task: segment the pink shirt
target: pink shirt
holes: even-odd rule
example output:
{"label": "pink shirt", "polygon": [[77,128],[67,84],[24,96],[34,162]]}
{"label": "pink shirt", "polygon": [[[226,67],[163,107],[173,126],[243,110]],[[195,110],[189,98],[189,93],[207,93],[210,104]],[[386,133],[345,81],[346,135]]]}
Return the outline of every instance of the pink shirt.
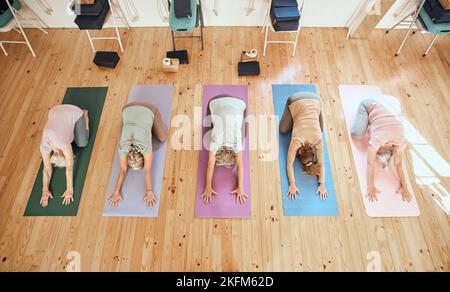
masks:
{"label": "pink shirt", "polygon": [[373,103],[369,108],[369,126],[368,131],[370,139],[369,143],[373,148],[378,149],[384,145],[391,142],[403,149],[406,144],[403,125],[400,115],[390,112],[386,107],[381,104],[377,103]]}
{"label": "pink shirt", "polygon": [[60,105],[52,108],[49,113],[48,117],[48,121],[43,131],[42,139],[40,149],[42,154],[49,154],[52,152],[52,148],[55,148],[63,150],[66,146],[72,143],[74,139],[74,131],[76,122],[83,116],[83,111],[76,106],[67,104],[68,105]]}

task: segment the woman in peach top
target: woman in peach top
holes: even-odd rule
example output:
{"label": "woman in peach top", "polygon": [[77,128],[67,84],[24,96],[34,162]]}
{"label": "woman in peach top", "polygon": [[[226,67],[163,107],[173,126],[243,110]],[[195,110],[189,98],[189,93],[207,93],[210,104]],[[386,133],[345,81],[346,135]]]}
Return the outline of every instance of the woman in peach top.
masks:
{"label": "woman in peach top", "polygon": [[362,101],[359,106],[356,117],[351,130],[352,137],[355,139],[362,139],[367,133],[369,136],[368,165],[367,193],[369,201],[373,202],[378,200],[378,195],[379,191],[375,185],[375,167],[377,158],[383,164],[385,169],[390,166],[392,159],[400,178],[400,188],[398,191],[402,196],[403,201],[410,202],[412,198],[406,184],[403,163],[404,151],[406,144],[403,125],[401,117],[401,106],[396,98],[389,96],[378,96],[380,97],[369,98]]}
{"label": "woman in peach top", "polygon": [[324,157],[322,135],[322,129],[323,125],[321,111],[321,99],[318,95],[308,92],[299,92],[289,97],[283,116],[280,123],[280,132],[284,134],[292,131],[292,136],[287,158],[287,172],[290,185],[288,192],[289,199],[296,200],[299,190],[296,185],[293,165],[296,157],[300,162],[304,171],[311,176],[317,177],[319,185],[317,192],[322,200],[326,200],[328,196],[325,183],[325,176]]}

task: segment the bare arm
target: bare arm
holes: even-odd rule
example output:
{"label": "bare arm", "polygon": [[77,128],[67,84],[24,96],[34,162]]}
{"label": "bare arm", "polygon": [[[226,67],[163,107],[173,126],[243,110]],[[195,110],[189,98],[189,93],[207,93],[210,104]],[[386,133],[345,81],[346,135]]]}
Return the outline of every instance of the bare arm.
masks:
{"label": "bare arm", "polygon": [[205,190],[201,197],[202,197],[205,204],[210,203],[211,203],[212,197],[213,195],[217,195],[217,193],[213,190],[212,185],[212,181],[215,167],[216,159],[215,154],[209,151],[208,164],[206,176],[206,183]]}
{"label": "bare arm", "polygon": [[236,154],[236,160],[237,172],[238,186],[238,190],[244,192],[244,168],[243,157],[242,152],[240,152]]}
{"label": "bare arm", "polygon": [[120,157],[120,170],[118,178],[116,183],[115,188],[114,194],[120,194],[121,188],[123,184],[127,171],[127,162],[126,158],[124,158]]}
{"label": "bare arm", "polygon": [[119,202],[123,200],[123,198],[121,194],[121,189],[126,176],[127,170],[127,160],[121,156],[120,157],[120,170],[118,178],[115,187],[113,195],[108,199],[110,208],[117,208],[119,204]]}
{"label": "bare arm", "polygon": [[43,186],[41,198],[40,203],[42,207],[47,207],[49,199],[53,198],[52,194],[49,190],[49,185],[51,178],[53,169],[50,160],[50,154],[42,154],[44,167],[43,168]]}
{"label": "bare arm", "polygon": [[209,153],[208,164],[206,178],[206,189],[212,189],[212,183],[214,172],[216,161],[216,157],[214,153],[210,152]]}
{"label": "bare arm", "polygon": [[288,195],[291,200],[295,200],[296,199],[299,192],[299,191],[296,185],[294,170],[294,165],[296,154],[298,150],[299,146],[295,141],[291,141],[288,152],[287,159],[287,165],[286,165],[289,184]]}
{"label": "bare arm", "polygon": [[287,159],[287,163],[286,167],[287,169],[287,173],[288,179],[290,184],[295,184],[294,165],[295,160],[296,156],[296,152],[298,151],[298,144],[293,141],[291,141],[288,152]]}
{"label": "bare arm", "polygon": [[236,164],[237,170],[238,188],[231,193],[236,195],[236,202],[241,204],[245,204],[246,200],[247,197],[248,199],[248,195],[245,193],[244,186],[244,167],[242,151],[238,153],[236,153]]}
{"label": "bare arm", "polygon": [[42,154],[44,168],[43,166],[43,194],[49,191],[49,184],[51,179],[53,168],[51,163],[50,162],[50,154]]}
{"label": "bare arm", "polygon": [[72,147],[69,143],[65,148],[63,152],[65,157],[66,163],[66,190],[62,196],[63,200],[62,204],[66,206],[73,202],[74,200],[73,179],[74,155],[73,157],[73,154]]}
{"label": "bare arm", "polygon": [[69,143],[65,148],[63,152],[65,157],[66,163],[66,190],[71,190],[73,193],[73,175],[74,159],[72,147]]}
{"label": "bare arm", "polygon": [[323,185],[325,184],[325,167],[324,158],[323,143],[324,143],[321,139],[321,141],[317,146],[317,154],[316,152],[317,157],[317,161],[321,167],[320,172],[319,179],[319,183]]}
{"label": "bare arm", "polygon": [[377,195],[379,192],[375,186],[375,172],[376,158],[378,149],[376,149],[371,146],[369,146],[367,161],[367,195],[370,202],[378,201],[378,199]]}
{"label": "bare arm", "polygon": [[154,193],[152,189],[152,175],[151,177],[152,166],[153,152],[149,150],[149,153],[145,155],[144,160],[145,177],[146,185],[146,191],[145,195],[144,200],[146,203],[147,207],[151,208],[155,205],[156,201],[156,198]]}
{"label": "bare arm", "polygon": [[153,152],[151,151],[149,151],[149,153],[145,155],[144,160],[145,177],[146,187],[146,191],[152,191],[152,179],[151,175],[152,165]]}
{"label": "bare arm", "polygon": [[402,197],[403,201],[410,202],[412,201],[412,197],[408,189],[408,186],[406,180],[406,175],[404,165],[404,151],[402,150],[398,150],[400,151],[395,151],[394,157],[394,161],[396,169],[400,179],[400,189],[398,190],[402,195]]}
{"label": "bare arm", "polygon": [[368,154],[367,159],[367,187],[370,188],[374,188],[375,186],[375,170],[377,151],[379,150],[372,148],[374,147],[369,146]]}

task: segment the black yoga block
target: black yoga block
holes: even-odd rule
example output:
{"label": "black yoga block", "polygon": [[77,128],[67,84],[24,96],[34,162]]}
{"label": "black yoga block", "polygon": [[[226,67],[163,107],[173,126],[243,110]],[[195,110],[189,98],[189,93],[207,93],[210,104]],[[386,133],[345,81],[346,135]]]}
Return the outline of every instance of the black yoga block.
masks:
{"label": "black yoga block", "polygon": [[99,14],[97,15],[80,15],[76,16],[75,21],[80,30],[100,30],[102,29],[109,11],[110,9],[109,2],[106,1]]}
{"label": "black yoga block", "polygon": [[96,54],[93,62],[98,66],[110,68],[115,68],[120,60],[120,58],[117,52],[112,52],[100,51],[96,53]]}
{"label": "black yoga block", "polygon": [[74,0],[71,6],[71,10],[76,14],[74,15],[89,16],[98,16],[102,11],[108,0],[97,0],[92,4],[79,4]]}
{"label": "black yoga block", "polygon": [[188,54],[187,50],[182,50],[178,51],[171,51],[167,52],[166,57],[169,58],[179,59],[181,65],[182,64],[187,64],[189,63]]}
{"label": "black yoga block", "polygon": [[251,62],[239,62],[238,66],[239,76],[256,76],[260,74],[260,67],[259,62],[255,61]]}

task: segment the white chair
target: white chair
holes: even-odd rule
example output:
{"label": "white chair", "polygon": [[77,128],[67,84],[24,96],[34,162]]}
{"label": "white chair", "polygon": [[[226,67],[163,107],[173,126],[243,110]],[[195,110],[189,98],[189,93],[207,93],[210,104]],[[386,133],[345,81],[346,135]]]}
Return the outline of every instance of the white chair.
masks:
{"label": "white chair", "polygon": [[[266,53],[268,44],[291,44],[295,47],[293,47],[292,57],[294,57],[296,52],[299,34],[301,29],[301,23],[296,31],[275,31],[275,30],[272,24],[270,14],[272,4],[272,0],[271,0],[269,6],[268,12],[262,30],[265,34],[264,41],[264,45],[263,56],[266,56]],[[269,40],[269,31],[270,31],[277,34],[286,33],[293,34],[294,35],[294,39],[295,40],[291,41]],[[298,8],[301,16],[303,8],[304,4],[304,1],[302,1]]]}
{"label": "white chair", "polygon": [[42,28],[45,26],[42,22],[34,13],[30,8],[33,19],[26,19],[19,10],[23,7],[26,7],[26,5],[18,0],[14,0],[19,4],[14,5],[14,7],[10,4],[8,0],[6,2],[11,12],[12,16],[11,20],[4,26],[0,28],[0,32],[8,32],[12,30],[16,31],[24,37],[24,41],[0,41],[0,47],[5,55],[8,56],[8,54],[4,46],[5,43],[14,44],[23,44],[27,45],[33,56],[33,57],[37,57],[23,29],[19,19],[36,21],[42,25],[34,25],[34,27],[40,30],[46,34],[49,34]]}
{"label": "white chair", "polygon": [[96,52],[94,44],[94,40],[114,40],[118,42],[120,49],[123,54],[124,50],[117,22],[119,20],[125,25],[127,29],[131,29],[130,28],[128,21],[120,5],[112,0],[108,0],[110,8],[110,13],[105,21],[106,23],[111,16],[113,22],[113,26],[115,30],[116,36],[102,37],[98,36],[94,37],[90,34],[89,30],[86,30],[86,32],[89,42],[94,53]]}

